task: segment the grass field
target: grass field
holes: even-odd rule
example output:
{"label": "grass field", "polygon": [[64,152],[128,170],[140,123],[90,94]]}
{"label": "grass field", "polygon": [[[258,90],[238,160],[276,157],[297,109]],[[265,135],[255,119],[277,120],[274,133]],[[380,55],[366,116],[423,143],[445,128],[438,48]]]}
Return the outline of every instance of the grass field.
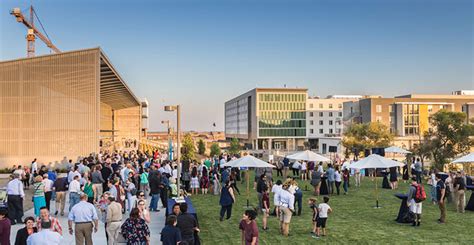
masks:
{"label": "grass field", "polygon": [[[308,191],[304,191],[303,202],[303,212],[301,216],[293,216],[290,227],[290,235],[287,239],[279,234],[279,224],[275,216],[269,216],[269,230],[265,231],[261,230],[261,216],[257,217],[257,223],[259,227],[259,244],[314,244],[324,242],[335,244],[347,243],[364,244],[418,244],[422,243],[443,244],[474,244],[474,212],[468,211],[464,214],[456,213],[453,204],[447,204],[447,224],[438,224],[439,212],[438,206],[431,204],[428,200],[423,203],[422,226],[414,227],[404,224],[399,224],[394,221],[398,213],[401,201],[393,195],[400,192],[407,193],[408,185],[401,182],[398,190],[379,189],[381,209],[372,208],[375,204],[374,183],[368,178],[364,178],[360,188],[350,187],[348,195],[332,196],[329,203],[334,212],[329,216],[327,226],[328,235],[318,240],[311,238],[311,211],[306,203],[312,194],[310,185],[300,181],[299,185],[304,190],[307,184]],[[198,195],[192,196],[193,203],[198,213],[198,217],[201,230],[200,236],[204,244],[240,244],[240,233],[238,225],[245,209],[246,199],[245,185],[238,185],[242,195],[237,195],[237,201],[234,205],[231,219],[219,222],[219,197],[211,195]],[[256,191],[252,189],[254,183],[250,184],[250,201],[255,207],[257,203]],[[429,187],[425,186],[429,200]],[[468,191],[467,198],[472,194]],[[377,181],[381,187],[381,180]]]}

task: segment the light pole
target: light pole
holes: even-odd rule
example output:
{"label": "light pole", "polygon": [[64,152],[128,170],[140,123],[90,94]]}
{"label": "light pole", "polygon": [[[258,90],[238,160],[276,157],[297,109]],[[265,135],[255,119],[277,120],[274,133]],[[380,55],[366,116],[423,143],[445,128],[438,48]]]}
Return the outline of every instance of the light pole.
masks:
{"label": "light pole", "polygon": [[171,135],[172,133],[170,125],[170,120],[164,120],[160,122],[163,124],[167,124],[167,128],[168,144],[168,157],[171,162],[173,160],[172,155],[173,157],[172,150],[172,146]]}
{"label": "light pole", "polygon": [[180,128],[180,105],[175,105],[173,106],[165,106],[164,109],[166,111],[176,111],[177,115],[177,149],[176,153],[177,159],[177,184],[178,195],[180,195],[180,182],[181,170],[180,151],[180,133],[181,135]]}

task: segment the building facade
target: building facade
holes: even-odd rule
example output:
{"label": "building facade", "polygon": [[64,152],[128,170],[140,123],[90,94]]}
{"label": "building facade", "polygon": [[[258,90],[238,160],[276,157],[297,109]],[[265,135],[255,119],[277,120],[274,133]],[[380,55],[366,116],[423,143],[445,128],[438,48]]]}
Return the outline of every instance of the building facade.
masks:
{"label": "building facade", "polygon": [[343,103],[349,101],[356,101],[363,97],[359,95],[332,95],[325,98],[308,98],[306,115],[307,121],[307,136],[310,149],[315,149],[320,153],[325,154],[329,152],[338,152],[342,149],[340,143],[343,131]]}
{"label": "building facade", "polygon": [[368,98],[357,101],[349,102],[345,102],[343,116],[344,124],[358,123],[379,122],[387,126],[395,136],[395,144],[408,149],[421,140],[425,132],[433,129],[430,120],[431,116],[440,110],[444,110],[460,112],[466,112],[469,121],[474,117],[472,106],[474,102],[474,95],[433,95],[412,94],[391,98]]}
{"label": "building facade", "polygon": [[112,65],[100,48],[88,49],[0,62],[0,167],[10,166],[16,164],[24,165],[30,163],[36,157],[39,163],[55,165],[71,159],[76,160],[80,157],[104,150],[127,149],[137,149],[140,141],[142,120],[140,103]]}
{"label": "building facade", "polygon": [[249,149],[288,150],[293,150],[304,147],[304,143],[306,140],[306,111],[307,89],[283,88],[256,88],[233,99],[225,102],[225,134],[227,139],[236,138],[240,139]]}

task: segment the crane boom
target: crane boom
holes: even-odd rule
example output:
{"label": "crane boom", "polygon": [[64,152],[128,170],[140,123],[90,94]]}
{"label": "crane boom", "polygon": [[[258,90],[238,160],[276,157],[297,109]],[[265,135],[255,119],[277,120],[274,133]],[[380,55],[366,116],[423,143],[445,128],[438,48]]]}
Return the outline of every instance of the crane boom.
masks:
{"label": "crane boom", "polygon": [[33,19],[33,11],[34,11],[32,6],[30,6],[30,21],[27,20],[19,8],[14,8],[11,12],[10,14],[16,17],[17,22],[23,23],[28,29],[28,34],[26,38],[27,38],[28,44],[27,49],[28,57],[30,57],[34,56],[34,46],[35,36],[37,36],[51,49],[56,53],[61,53],[61,52],[49,39],[49,38],[44,35],[34,26]]}

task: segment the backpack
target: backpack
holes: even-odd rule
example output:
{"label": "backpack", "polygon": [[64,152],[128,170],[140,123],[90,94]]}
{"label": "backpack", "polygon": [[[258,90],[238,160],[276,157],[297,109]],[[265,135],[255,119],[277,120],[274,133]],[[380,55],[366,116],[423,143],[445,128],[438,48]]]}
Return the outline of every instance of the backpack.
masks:
{"label": "backpack", "polygon": [[416,190],[415,192],[415,196],[414,198],[416,203],[418,203],[423,202],[426,198],[426,193],[422,184],[419,184],[415,186]]}

